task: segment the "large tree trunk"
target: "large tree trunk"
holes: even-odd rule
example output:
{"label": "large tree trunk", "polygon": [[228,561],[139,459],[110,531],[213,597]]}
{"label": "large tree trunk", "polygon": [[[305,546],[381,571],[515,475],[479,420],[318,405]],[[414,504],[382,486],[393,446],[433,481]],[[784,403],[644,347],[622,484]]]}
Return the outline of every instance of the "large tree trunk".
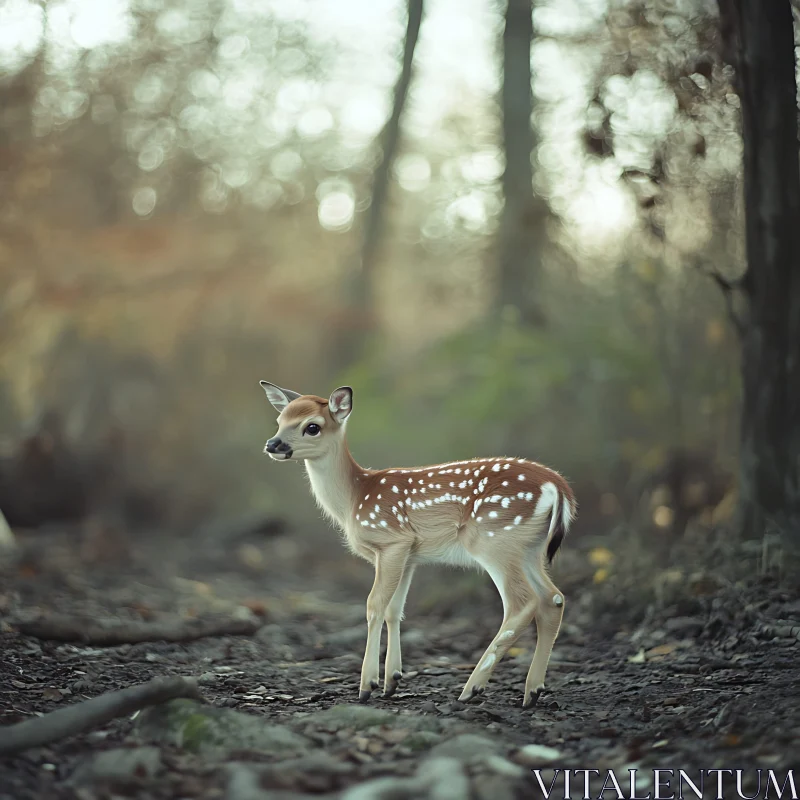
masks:
{"label": "large tree trunk", "polygon": [[345,301],[349,307],[351,324],[332,339],[333,353],[330,363],[335,373],[339,368],[348,366],[361,356],[368,336],[373,332],[373,306],[375,299],[374,283],[379,249],[384,228],[385,210],[391,179],[391,169],[397,153],[400,137],[400,123],[405,108],[412,77],[413,60],[423,15],[423,0],[408,0],[408,14],[401,70],[395,85],[392,112],[383,129],[380,138],[381,158],[373,177],[371,201],[363,227],[363,236],[355,270],[348,282]]}
{"label": "large tree trunk", "polygon": [[506,166],[502,179],[504,202],[499,231],[499,269],[497,293],[497,304],[500,312],[509,307],[516,308],[524,322],[535,324],[542,322],[540,305],[536,296],[537,279],[541,270],[540,255],[548,212],[546,203],[533,192],[532,156],[535,142],[532,124],[533,100],[531,81],[531,48],[533,36],[532,0],[508,0],[503,37],[502,127]]}
{"label": "large tree trunk", "polygon": [[740,285],[747,302],[742,355],[743,401],[741,428],[741,519],[745,535],[758,535],[771,530],[781,530],[800,547],[800,164],[798,156],[797,101],[792,11],[790,0],[728,0],[721,3],[723,31],[727,26],[732,34],[743,123],[747,258],[747,271]]}

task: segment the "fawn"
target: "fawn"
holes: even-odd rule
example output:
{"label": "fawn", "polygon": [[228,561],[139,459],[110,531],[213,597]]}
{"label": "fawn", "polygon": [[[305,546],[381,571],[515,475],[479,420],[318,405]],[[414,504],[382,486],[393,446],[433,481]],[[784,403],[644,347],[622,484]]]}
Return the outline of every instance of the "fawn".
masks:
{"label": "fawn", "polygon": [[324,513],[340,528],[351,551],[375,565],[375,580],[367,601],[367,644],[361,672],[359,702],[366,702],[378,687],[381,633],[385,620],[388,634],[384,679],[384,697],[393,695],[402,677],[400,622],[416,565],[426,563],[482,567],[492,578],[502,598],[504,614],[500,629],[471,674],[458,700],[468,701],[482,694],[498,662],[535,618],[538,633],[536,648],[526,680],[523,708],[535,705],[544,687],[546,671],[563,616],[564,597],[551,580],[547,571],[577,511],[571,487],[560,474],[542,465],[520,458],[483,458],[421,467],[374,470],[360,467],[350,453],[344,432],[353,407],[353,391],[347,386],[336,389],[327,400],[316,395],[301,395],[261,380],[270,403],[278,413],[278,433],[267,442],[264,450],[273,460],[303,459],[315,498]]}

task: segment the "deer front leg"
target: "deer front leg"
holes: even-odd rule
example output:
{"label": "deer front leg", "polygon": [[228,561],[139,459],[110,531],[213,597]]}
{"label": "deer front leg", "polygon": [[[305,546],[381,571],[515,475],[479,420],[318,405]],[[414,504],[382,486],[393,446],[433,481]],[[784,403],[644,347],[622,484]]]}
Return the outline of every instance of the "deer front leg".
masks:
{"label": "deer front leg", "polygon": [[407,596],[413,577],[415,566],[411,564],[406,566],[401,580],[387,608],[385,616],[388,639],[384,671],[384,697],[391,697],[395,692],[402,675],[402,662],[400,638],[400,624],[403,618],[404,608]]}
{"label": "deer front leg", "polygon": [[403,577],[409,554],[408,547],[387,547],[375,553],[375,580],[367,602],[367,623],[368,627],[366,649],[361,674],[359,702],[368,702],[372,692],[379,686],[379,666],[381,633],[387,609]]}

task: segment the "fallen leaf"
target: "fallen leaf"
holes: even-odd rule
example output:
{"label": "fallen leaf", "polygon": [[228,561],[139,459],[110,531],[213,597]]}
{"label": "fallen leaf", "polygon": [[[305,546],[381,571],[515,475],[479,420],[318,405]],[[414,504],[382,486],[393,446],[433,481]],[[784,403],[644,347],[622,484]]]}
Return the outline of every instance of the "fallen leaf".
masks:
{"label": "fallen leaf", "polygon": [[627,662],[637,664],[642,664],[646,662],[646,658],[644,649],[642,647],[637,654],[628,657]]}
{"label": "fallen leaf", "polygon": [[647,650],[645,654],[647,658],[658,656],[662,656],[670,654],[677,649],[677,643],[669,643],[667,644],[662,644]]}
{"label": "fallen leaf", "polygon": [[410,735],[410,729],[400,728],[387,728],[378,731],[377,734],[381,739],[390,744],[398,744]]}
{"label": "fallen leaf", "polygon": [[593,583],[598,584],[604,582],[608,577],[610,573],[609,569],[605,567],[601,567],[595,571],[593,578]]}
{"label": "fallen leaf", "polygon": [[255,598],[251,598],[243,601],[241,605],[249,609],[254,614],[262,617],[266,617],[268,613],[266,603],[263,601]]}
{"label": "fallen leaf", "polygon": [[729,734],[724,737],[723,741],[726,746],[733,747],[737,746],[741,743],[742,739],[741,735],[733,734]]}
{"label": "fallen leaf", "polygon": [[42,698],[46,700],[57,701],[62,700],[64,695],[59,689],[51,687],[46,687],[42,692]]}
{"label": "fallen leaf", "polygon": [[527,649],[520,647],[510,647],[507,652],[508,656],[513,657],[522,656],[527,654]]}
{"label": "fallen leaf", "polygon": [[611,564],[614,559],[613,553],[607,548],[600,546],[592,549],[589,553],[589,560],[592,565],[596,567],[605,567]]}

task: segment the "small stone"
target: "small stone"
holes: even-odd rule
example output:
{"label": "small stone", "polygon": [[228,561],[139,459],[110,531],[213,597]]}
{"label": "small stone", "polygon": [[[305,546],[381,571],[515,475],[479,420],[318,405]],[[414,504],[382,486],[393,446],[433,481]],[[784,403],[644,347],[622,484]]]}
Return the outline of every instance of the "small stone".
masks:
{"label": "small stone", "polygon": [[456,758],[446,757],[429,757],[420,765],[415,776],[420,784],[420,796],[424,796],[425,787],[427,790],[427,797],[431,800],[469,800],[471,794],[469,780],[460,761]]}
{"label": "small stone", "polygon": [[303,752],[314,747],[311,741],[284,726],[268,722],[256,716],[200,703],[192,700],[180,699],[145,709],[138,716],[136,722],[137,735],[142,741],[158,744],[170,744],[194,753],[225,752],[240,749],[257,749],[272,753],[289,752]]}
{"label": "small stone", "polygon": [[491,754],[482,759],[481,763],[494,773],[498,775],[510,778],[521,778],[527,774],[524,768],[498,755]]}
{"label": "small stone", "polygon": [[563,757],[561,751],[554,748],[542,745],[530,744],[522,747],[514,756],[514,761],[525,766],[534,767],[553,762]]}
{"label": "small stone", "polygon": [[342,794],[340,800],[418,800],[420,788],[418,783],[412,779],[391,777],[385,777],[368,781],[347,790]]}

